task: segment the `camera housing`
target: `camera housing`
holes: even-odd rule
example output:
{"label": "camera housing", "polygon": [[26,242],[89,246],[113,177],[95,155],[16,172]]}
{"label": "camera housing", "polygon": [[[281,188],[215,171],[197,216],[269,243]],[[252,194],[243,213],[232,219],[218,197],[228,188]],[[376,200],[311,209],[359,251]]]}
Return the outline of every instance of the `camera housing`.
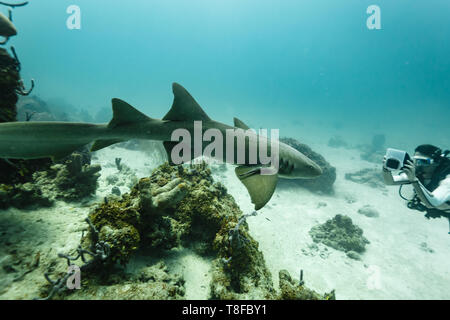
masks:
{"label": "camera housing", "polygon": [[411,158],[407,152],[405,151],[389,148],[388,147],[386,154],[385,168],[391,171],[399,170],[403,169],[408,160],[411,160]]}

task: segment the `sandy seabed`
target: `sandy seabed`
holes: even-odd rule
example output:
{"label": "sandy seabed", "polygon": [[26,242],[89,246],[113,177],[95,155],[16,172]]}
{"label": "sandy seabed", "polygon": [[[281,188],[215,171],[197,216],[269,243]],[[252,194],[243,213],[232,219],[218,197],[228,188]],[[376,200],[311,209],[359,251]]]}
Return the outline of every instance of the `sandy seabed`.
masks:
{"label": "sandy seabed", "polygon": [[[409,210],[398,194],[398,187],[375,188],[345,180],[345,174],[365,168],[380,168],[375,164],[360,160],[360,153],[354,149],[336,149],[323,145],[310,145],[323,156],[338,169],[334,195],[320,195],[301,188],[278,188],[271,201],[258,215],[247,220],[251,234],[259,243],[269,269],[273,275],[274,286],[278,288],[278,271],[286,269],[297,279],[302,268],[307,286],[319,292],[328,292],[335,288],[337,299],[450,299],[449,225],[446,219],[427,219],[418,211]],[[147,153],[114,147],[96,152],[93,162],[103,165],[96,196],[88,202],[72,204],[58,202],[54,207],[30,211],[11,209],[0,213],[0,234],[11,242],[29,251],[31,256],[39,251],[42,259],[53,257],[60,252],[69,252],[78,246],[82,230],[88,229],[84,221],[91,207],[112,192],[106,181],[107,176],[117,171],[114,162],[115,158],[121,158],[122,162],[135,171],[138,178],[148,176],[160,163]],[[309,234],[310,228],[332,218],[338,214],[347,215],[364,230],[364,235],[370,242],[359,260],[350,259],[345,253],[319,244],[314,251],[310,247],[313,242]],[[184,275],[187,299],[207,299],[210,277],[209,268],[211,262],[186,249],[172,250],[166,262],[170,269]],[[39,287],[45,282],[42,271],[38,269],[15,281],[10,274],[3,275],[0,284],[0,299],[30,299],[35,298]],[[235,176],[233,167],[229,166],[225,172],[213,173],[214,178],[222,182],[241,208],[244,213],[251,212],[253,207],[246,190]],[[357,210],[366,205],[370,205],[380,212],[380,217],[372,218],[359,214]],[[152,260],[140,257],[131,261],[127,268],[131,270]],[[7,246],[0,247],[0,260],[10,259]],[[129,191],[128,187],[122,186],[122,193]]]}

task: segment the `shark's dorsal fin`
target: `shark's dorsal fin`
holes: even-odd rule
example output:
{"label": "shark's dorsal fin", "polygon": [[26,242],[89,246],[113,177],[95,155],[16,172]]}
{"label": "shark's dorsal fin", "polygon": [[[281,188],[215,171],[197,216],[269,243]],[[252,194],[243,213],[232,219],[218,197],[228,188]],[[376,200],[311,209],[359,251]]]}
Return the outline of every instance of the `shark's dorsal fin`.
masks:
{"label": "shark's dorsal fin", "polygon": [[122,124],[126,124],[138,122],[152,120],[150,118],[130,105],[124,101],[116,98],[112,99],[113,118],[111,122],[109,123],[109,127],[112,128]]}
{"label": "shark's dorsal fin", "polygon": [[237,129],[238,128],[246,130],[248,130],[251,128],[244,123],[244,122],[237,118],[234,118],[234,125]]}
{"label": "shark's dorsal fin", "polygon": [[181,121],[212,121],[195,100],[184,87],[176,83],[173,84],[174,101],[172,107],[168,113],[162,120]]}
{"label": "shark's dorsal fin", "polygon": [[236,167],[235,172],[237,176],[247,189],[250,195],[252,202],[255,206],[255,210],[259,210],[267,204],[271,198],[275,190],[277,184],[278,178],[278,174],[266,175],[261,175],[261,169],[257,167],[253,167],[239,166],[241,167]]}
{"label": "shark's dorsal fin", "polygon": [[[152,120],[152,119],[147,116],[136,109],[124,101],[116,98],[112,99],[113,118],[107,127],[114,128],[121,125],[137,123]],[[125,140],[115,139],[102,139],[100,140],[96,140],[91,148],[91,152],[97,151],[117,143],[123,142]]]}

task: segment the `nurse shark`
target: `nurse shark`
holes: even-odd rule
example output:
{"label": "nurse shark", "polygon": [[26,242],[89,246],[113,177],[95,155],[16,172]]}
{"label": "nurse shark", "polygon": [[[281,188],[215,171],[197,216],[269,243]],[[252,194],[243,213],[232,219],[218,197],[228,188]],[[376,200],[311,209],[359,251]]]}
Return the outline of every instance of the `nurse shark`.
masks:
{"label": "nurse shark", "polygon": [[[109,124],[74,123],[68,122],[13,122],[0,124],[0,158],[11,159],[26,159],[49,158],[55,160],[64,158],[76,150],[92,142],[91,151],[96,151],[117,143],[133,139],[141,139],[162,141],[167,152],[169,160],[172,163],[174,148],[179,147],[179,142],[172,141],[173,133],[177,130],[184,130],[194,136],[196,124],[201,123],[202,134],[212,129],[220,133],[225,137],[227,132],[234,131],[233,139],[223,139],[223,152],[211,154],[211,157],[236,165],[235,172],[237,176],[247,189],[256,210],[262,209],[271,198],[275,190],[279,177],[287,179],[305,179],[316,178],[322,174],[321,168],[304,154],[277,140],[270,139],[251,130],[240,119],[234,118],[234,127],[212,120],[184,87],[174,82],[173,87],[174,101],[171,109],[163,119],[152,119],[122,100],[116,98],[112,100],[113,118]],[[276,167],[267,173],[262,170],[270,165],[263,161],[258,153],[254,161],[249,161],[252,146],[264,144],[267,151],[276,151]],[[243,162],[239,160],[238,152],[244,152],[246,156]],[[238,147],[236,140],[245,141],[243,149]],[[201,145],[202,151],[207,147],[208,143],[203,141]],[[192,152],[191,159],[201,155]],[[231,149],[233,156],[228,155]]]}

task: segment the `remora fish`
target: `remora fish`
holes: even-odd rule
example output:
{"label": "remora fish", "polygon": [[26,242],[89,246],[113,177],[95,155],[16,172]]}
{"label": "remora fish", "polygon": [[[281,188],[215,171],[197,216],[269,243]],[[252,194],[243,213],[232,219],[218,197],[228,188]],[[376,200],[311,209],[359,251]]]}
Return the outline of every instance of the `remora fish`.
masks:
{"label": "remora fish", "polygon": [[6,43],[9,38],[13,36],[17,35],[17,31],[15,27],[11,21],[5,16],[1,13],[0,14],[0,36],[4,37],[6,39],[1,43]]}
{"label": "remora fish", "polygon": [[[203,134],[207,129],[218,129],[226,138],[226,130],[239,128],[249,129],[244,123],[236,118],[234,127],[211,120],[195,100],[181,85],[173,83],[174,102],[172,108],[162,120],[150,118],[120,99],[112,99],[113,119],[109,124],[72,123],[64,122],[13,122],[0,124],[0,158],[15,159],[30,159],[50,157],[54,160],[64,158],[79,148],[94,141],[91,151],[96,151],[117,143],[133,139],[143,139],[163,141],[170,160],[172,149],[179,143],[171,141],[172,133],[177,129],[187,129],[194,137],[194,121],[202,121]],[[321,168],[315,163],[303,154],[283,143],[275,141],[278,145],[279,151],[279,169],[277,173],[266,175],[261,175],[260,166],[245,163],[236,167],[236,175],[246,187],[257,210],[261,209],[272,197],[279,177],[291,179],[306,178],[313,178],[322,174]],[[262,140],[267,140],[269,151],[270,147],[269,139],[255,133],[242,137],[245,141],[245,154],[249,155],[249,143]],[[234,159],[230,160],[226,156],[226,142],[224,137],[222,160],[237,165],[237,146],[234,146]],[[245,135],[244,130],[236,130],[236,136]],[[203,141],[203,149],[208,144]]]}

